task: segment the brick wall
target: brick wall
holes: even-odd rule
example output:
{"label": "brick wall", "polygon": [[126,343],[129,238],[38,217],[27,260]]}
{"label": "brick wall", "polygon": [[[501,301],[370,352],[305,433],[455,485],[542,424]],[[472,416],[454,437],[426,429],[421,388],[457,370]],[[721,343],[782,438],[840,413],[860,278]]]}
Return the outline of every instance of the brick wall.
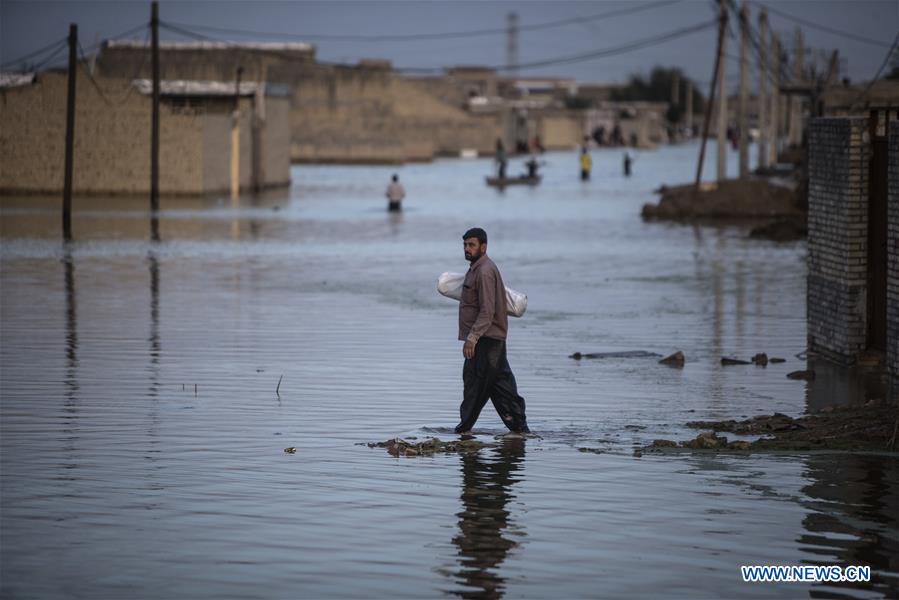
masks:
{"label": "brick wall", "polygon": [[[108,100],[108,104],[84,74],[78,71],[73,183],[75,192],[81,194],[136,194],[149,192],[151,99],[129,89],[129,82],[122,80],[98,78],[98,84]],[[34,85],[4,90],[0,95],[0,193],[56,193],[63,188],[67,79],[66,73],[44,72]],[[198,110],[175,107],[163,101],[160,107],[160,190],[163,194],[199,194],[229,190],[230,184],[230,101],[224,101],[225,108],[210,107]],[[263,142],[268,147],[263,156],[266,185],[286,185],[289,181],[289,138],[285,135],[288,99],[273,99]],[[242,99],[241,140],[241,186],[249,189],[251,178],[251,153],[249,121],[250,99]]]}
{"label": "brick wall", "polygon": [[820,118],[813,120],[809,132],[808,290],[807,295],[808,345],[811,350],[841,364],[853,364],[866,342],[867,237],[868,175],[870,150],[866,118]]}
{"label": "brick wall", "polygon": [[894,376],[899,376],[899,122],[892,122],[890,126],[888,146],[889,150],[888,197],[887,215],[888,224],[887,241],[888,247],[887,256],[887,364],[889,369]]}

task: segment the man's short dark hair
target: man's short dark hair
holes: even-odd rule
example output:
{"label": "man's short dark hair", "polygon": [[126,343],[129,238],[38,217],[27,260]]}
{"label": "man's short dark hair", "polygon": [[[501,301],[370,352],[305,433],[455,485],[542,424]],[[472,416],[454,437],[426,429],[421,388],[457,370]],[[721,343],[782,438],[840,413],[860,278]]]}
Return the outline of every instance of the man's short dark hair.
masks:
{"label": "man's short dark hair", "polygon": [[478,239],[481,244],[487,244],[487,235],[485,231],[481,228],[476,227],[468,230],[463,236],[463,241],[473,237]]}

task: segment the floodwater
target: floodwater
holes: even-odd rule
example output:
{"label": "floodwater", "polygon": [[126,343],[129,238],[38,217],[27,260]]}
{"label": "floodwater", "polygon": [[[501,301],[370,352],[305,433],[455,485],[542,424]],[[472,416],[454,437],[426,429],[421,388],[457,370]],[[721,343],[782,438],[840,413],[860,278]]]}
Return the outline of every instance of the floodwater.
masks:
{"label": "floodwater", "polygon": [[[151,243],[146,199],[76,199],[73,245],[62,246],[58,199],[4,198],[0,207],[0,397],[0,575],[2,598],[395,598],[772,597],[898,597],[899,584],[899,460],[896,455],[796,454],[725,456],[703,453],[634,456],[633,448],[659,438],[695,437],[686,421],[746,417],[778,411],[794,416],[825,402],[865,402],[856,384],[789,381],[784,374],[805,366],[805,244],[749,241],[745,230],[642,222],[638,211],[659,184],[690,181],[698,148],[688,145],[639,153],[632,179],[622,177],[620,151],[594,152],[593,181],[579,182],[575,153],[547,153],[543,185],[499,191],[484,186],[490,160],[445,160],[398,169],[409,194],[402,215],[387,215],[383,193],[393,167],[297,166],[290,190],[256,199],[163,200],[158,243]],[[461,343],[456,341],[457,305],[434,291],[443,271],[465,271],[460,234],[475,224],[489,231],[491,253],[509,286],[529,294],[528,312],[510,323],[509,357],[538,439],[508,439],[475,455],[397,458],[363,444],[399,436],[452,438],[461,394]],[[870,583],[743,583],[740,565],[870,565]],[[688,357],[683,370],[658,365],[656,357],[573,361],[572,352],[643,351],[665,355],[679,349]],[[758,351],[787,359],[783,365],[721,367],[722,354],[747,358]],[[489,404],[474,432],[486,442],[505,430]]]}

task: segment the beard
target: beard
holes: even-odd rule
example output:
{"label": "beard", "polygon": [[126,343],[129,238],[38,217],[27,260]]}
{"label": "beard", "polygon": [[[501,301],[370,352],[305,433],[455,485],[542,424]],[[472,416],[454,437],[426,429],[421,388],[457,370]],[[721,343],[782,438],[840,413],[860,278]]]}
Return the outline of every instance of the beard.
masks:
{"label": "beard", "polygon": [[483,254],[479,251],[478,251],[474,253],[465,252],[465,259],[469,261],[470,262],[474,262],[478,260],[482,255]]}

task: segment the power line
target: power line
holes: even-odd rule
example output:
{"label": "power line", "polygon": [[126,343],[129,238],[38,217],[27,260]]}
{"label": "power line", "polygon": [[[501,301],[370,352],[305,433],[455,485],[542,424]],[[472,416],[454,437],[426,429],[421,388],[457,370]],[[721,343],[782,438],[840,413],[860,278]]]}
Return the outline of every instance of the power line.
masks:
{"label": "power line", "polygon": [[756,4],[765,8],[772,13],[791,21],[813,28],[860,42],[884,48],[891,47],[889,43],[863,37],[853,33],[833,28],[806,20],[781,11],[761,2],[751,0],[753,4]]}
{"label": "power line", "polygon": [[[47,58],[40,62],[38,66],[31,66],[30,70],[36,70],[40,67],[48,63],[59,54],[59,48],[68,45],[68,38],[66,37],[55,42],[16,59],[3,62],[2,67],[8,67],[45,53],[51,50],[55,50],[51,58]],[[148,26],[148,22],[114,35],[106,39],[122,38],[142,30]],[[85,53],[90,53],[102,46],[103,42],[88,47]]]}
{"label": "power line", "polygon": [[[507,28],[493,28],[465,31],[437,33],[381,35],[319,34],[298,34],[279,32],[256,31],[191,24],[169,22],[170,25],[201,31],[208,31],[216,33],[288,39],[335,41],[379,42],[415,41],[466,38],[490,35],[506,34]],[[565,19],[530,25],[519,26],[519,31],[532,31],[582,23],[588,21],[607,19],[636,13],[678,3],[684,0],[662,0],[653,3],[625,8],[592,15]]]}
{"label": "power line", "polygon": [[68,43],[67,38],[63,38],[46,46],[13,60],[6,61],[2,63],[2,67],[6,67],[20,63],[32,58],[40,55],[51,50],[57,50],[58,52],[59,47]]}
{"label": "power line", "polygon": [[891,56],[899,44],[899,34],[898,32],[879,69],[866,87],[852,103],[853,106],[857,105],[861,99],[865,97],[869,92],[884,70]]}
{"label": "power line", "polygon": [[[592,51],[586,53],[531,62],[518,65],[518,69],[531,68],[584,61],[602,57],[620,54],[656,45],[707,29],[717,24],[715,20],[707,21],[667,33],[636,41],[616,47]],[[493,67],[497,71],[504,70],[503,68]]]}
{"label": "power line", "polygon": [[[586,53],[551,58],[518,65],[518,69],[525,69],[587,61],[592,59],[620,54],[656,45],[706,29],[717,24],[714,20],[704,22],[662,34],[642,39],[619,46],[591,51]],[[229,43],[194,32],[168,22],[159,24],[174,33],[202,40],[228,44]],[[440,73],[444,72],[444,67],[400,67],[393,69],[398,72],[417,73]],[[291,60],[296,60],[295,56],[282,54],[276,51],[260,49],[252,52],[274,55]],[[507,65],[495,65],[485,67],[497,71],[508,71]],[[344,66],[334,63],[328,63],[320,61],[319,66]],[[233,49],[241,50],[239,45],[232,44]]]}

